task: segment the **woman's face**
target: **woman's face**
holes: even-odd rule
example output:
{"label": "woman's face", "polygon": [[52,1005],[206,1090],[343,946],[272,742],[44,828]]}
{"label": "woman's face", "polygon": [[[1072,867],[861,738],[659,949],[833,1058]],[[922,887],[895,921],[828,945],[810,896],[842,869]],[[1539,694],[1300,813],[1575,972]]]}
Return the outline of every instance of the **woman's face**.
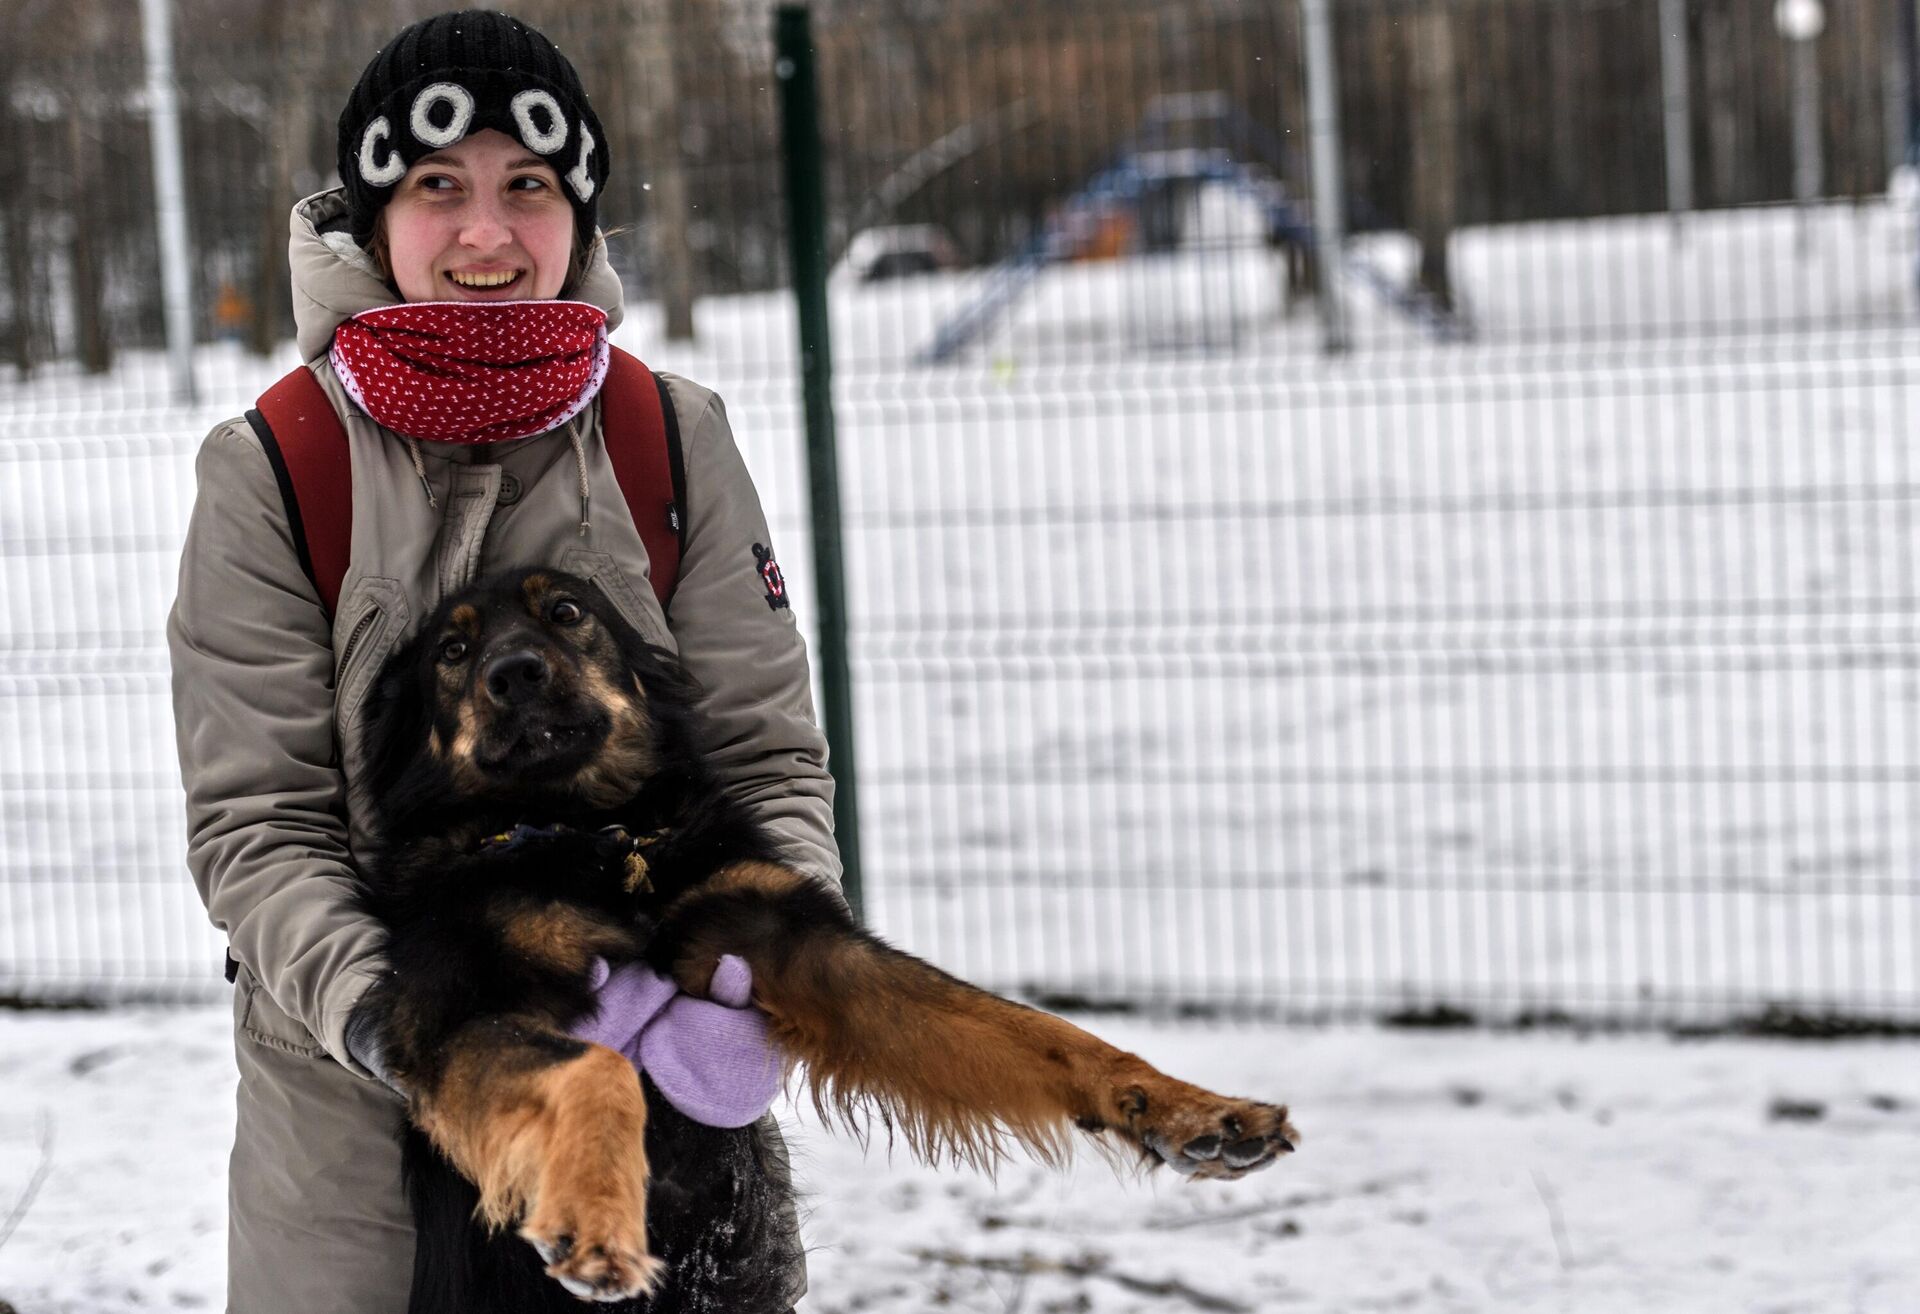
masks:
{"label": "woman's face", "polygon": [[388,274],[406,301],[496,301],[557,298],[566,278],[574,233],[574,215],[557,173],[522,144],[497,130],[485,129],[416,161],[400,182],[380,215]]}

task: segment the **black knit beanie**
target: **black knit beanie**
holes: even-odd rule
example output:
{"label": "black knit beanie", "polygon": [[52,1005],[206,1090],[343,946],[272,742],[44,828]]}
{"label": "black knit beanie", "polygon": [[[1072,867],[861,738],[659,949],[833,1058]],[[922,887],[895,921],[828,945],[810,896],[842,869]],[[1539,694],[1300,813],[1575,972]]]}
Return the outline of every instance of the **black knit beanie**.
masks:
{"label": "black knit beanie", "polygon": [[484,128],[499,129],[551,163],[573,208],[583,250],[593,242],[599,194],[610,169],[606,139],[573,66],[547,37],[510,15],[472,9],[425,19],[402,30],[368,63],[339,118],[338,166],[348,199],[352,235],[363,247],[371,241],[376,217],[409,167],[418,159]]}

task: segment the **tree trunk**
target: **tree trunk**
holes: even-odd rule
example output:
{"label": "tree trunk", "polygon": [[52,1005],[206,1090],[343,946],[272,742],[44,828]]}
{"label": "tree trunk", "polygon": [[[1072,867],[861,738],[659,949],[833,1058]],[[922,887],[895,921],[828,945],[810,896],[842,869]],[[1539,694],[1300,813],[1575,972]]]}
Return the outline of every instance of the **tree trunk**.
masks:
{"label": "tree trunk", "polygon": [[297,5],[275,10],[266,33],[266,44],[279,49],[278,93],[272,113],[263,126],[266,168],[247,340],[248,349],[261,356],[270,355],[286,331],[290,272],[288,262],[289,210],[296,197],[295,171],[306,166],[316,52],[324,48],[328,10],[320,5]]}
{"label": "tree trunk", "polygon": [[1710,194],[1700,199],[1705,206],[1729,206],[1748,199],[1741,184],[1740,127],[1736,106],[1740,78],[1739,61],[1742,53],[1727,7],[1715,3],[1702,10],[1700,56],[1703,69],[1707,156],[1709,164]]}
{"label": "tree trunk", "polygon": [[30,376],[34,366],[34,307],[35,295],[31,240],[31,210],[24,195],[8,194],[5,217],[6,264],[10,298],[8,354],[22,382]]}
{"label": "tree trunk", "polygon": [[288,263],[288,214],[293,198],[294,142],[305,127],[308,97],[297,64],[283,64],[287,77],[266,130],[267,166],[265,193],[261,205],[253,291],[247,341],[249,351],[261,356],[271,355],[281,335],[281,310],[287,299],[290,273]]}
{"label": "tree trunk", "polygon": [[86,373],[103,374],[111,368],[111,350],[104,314],[104,280],[95,197],[99,184],[99,140],[95,128],[76,97],[68,101],[69,153],[70,285],[76,352]]}
{"label": "tree trunk", "polygon": [[666,336],[673,341],[693,340],[694,272],[690,232],[690,199],[685,168],[681,98],[678,93],[679,14],[677,0],[627,0],[630,18],[626,57],[632,141],[637,142],[649,183],[643,222],[650,235],[655,291],[662,304]]}
{"label": "tree trunk", "polygon": [[29,152],[31,140],[24,121],[11,112],[12,67],[0,72],[0,129],[14,147],[0,156],[0,238],[5,246],[4,270],[9,309],[6,331],[5,353],[23,381],[30,376],[33,366],[35,287],[32,241],[32,196],[33,174]]}
{"label": "tree trunk", "polygon": [[[1295,3],[1273,6],[1271,18],[1275,55],[1271,69],[1276,82],[1277,124],[1284,132],[1298,132],[1297,140],[1305,140],[1309,116],[1305,87],[1305,56],[1299,8]],[[1287,314],[1294,314],[1320,293],[1321,263],[1309,244],[1289,238],[1283,240],[1283,295]],[[1308,213],[1297,199],[1311,196],[1310,167],[1304,166],[1305,152],[1297,153],[1303,167],[1295,169],[1293,158],[1275,162],[1298,214]],[[1291,77],[1282,70],[1292,70]]]}
{"label": "tree trunk", "polygon": [[1413,165],[1411,226],[1420,246],[1418,282],[1447,311],[1454,307],[1449,258],[1450,236],[1458,221],[1459,121],[1454,34],[1451,13],[1443,7],[1416,12],[1410,22],[1413,108],[1411,131]]}

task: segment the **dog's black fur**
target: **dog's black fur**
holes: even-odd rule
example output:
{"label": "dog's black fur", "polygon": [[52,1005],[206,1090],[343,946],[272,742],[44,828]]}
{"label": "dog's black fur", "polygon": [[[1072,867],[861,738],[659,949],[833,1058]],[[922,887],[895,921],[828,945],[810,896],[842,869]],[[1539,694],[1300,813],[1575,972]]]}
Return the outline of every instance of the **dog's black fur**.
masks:
{"label": "dog's black fur", "polygon": [[[446,1040],[479,1018],[544,1019],[553,1031],[534,1038],[560,1060],[586,1048],[564,1030],[593,1009],[590,979],[516,954],[501,941],[501,910],[569,902],[629,931],[628,958],[645,954],[665,905],[727,863],[778,857],[764,830],[720,791],[692,743],[688,720],[697,688],[669,654],[643,641],[592,583],[543,571],[555,594],[577,601],[612,643],[579,656],[633,673],[652,725],[651,767],[640,790],[605,807],[587,806],[547,784],[538,762],[478,793],[428,750],[433,733],[450,733],[439,653],[456,606],[477,611],[488,633],[525,621],[523,576],[498,577],[446,601],[384,666],[370,699],[366,744],[377,847],[364,866],[364,906],[387,927],[390,972],[369,1002],[383,1012],[391,1061],[407,1082],[431,1082]],[[656,1294],[617,1305],[624,1312],[778,1310],[797,1259],[777,1219],[791,1210],[790,1186],[756,1128],[722,1131],[681,1116],[648,1084],[649,1244],[670,1272]],[[418,1227],[412,1312],[579,1311],[582,1302],[549,1277],[536,1250],[509,1232],[490,1231],[475,1218],[478,1193],[414,1127],[405,1131],[405,1176]],[[595,834],[609,824],[660,838],[645,851],[651,891],[627,890],[623,850]],[[481,845],[518,823],[557,831],[504,850]],[[837,901],[824,893],[802,916],[845,920]],[[529,631],[529,642],[554,641]]]}

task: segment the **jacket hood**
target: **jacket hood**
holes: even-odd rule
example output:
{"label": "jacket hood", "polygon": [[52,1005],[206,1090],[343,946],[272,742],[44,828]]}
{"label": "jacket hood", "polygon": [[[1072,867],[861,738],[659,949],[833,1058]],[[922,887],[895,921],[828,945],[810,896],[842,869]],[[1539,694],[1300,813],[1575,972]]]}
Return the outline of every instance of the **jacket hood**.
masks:
{"label": "jacket hood", "polygon": [[[399,303],[402,299],[382,280],[372,259],[351,237],[344,189],[334,188],[306,198],[295,205],[291,214],[289,254],[294,315],[301,359],[310,361],[327,351],[338,324],[365,310]],[[605,240],[597,233],[580,284],[563,291],[563,296],[596,305],[606,312],[609,334],[622,319],[622,289],[618,275],[609,262]]]}

